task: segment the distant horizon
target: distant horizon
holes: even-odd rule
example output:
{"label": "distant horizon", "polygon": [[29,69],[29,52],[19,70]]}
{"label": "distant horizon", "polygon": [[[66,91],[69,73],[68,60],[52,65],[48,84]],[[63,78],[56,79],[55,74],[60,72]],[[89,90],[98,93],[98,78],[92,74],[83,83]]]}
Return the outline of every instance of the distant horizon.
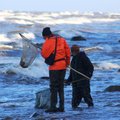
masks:
{"label": "distant horizon", "polygon": [[63,11],[43,11],[35,10],[37,11],[29,10],[9,10],[11,9],[1,10],[0,8],[0,11],[4,11],[13,12],[35,12],[48,13],[58,13],[62,12],[60,13],[64,12],[68,12],[73,13],[77,12],[82,13],[120,13],[120,12],[109,12],[103,11],[105,12],[101,11],[79,11],[75,10],[77,11],[70,11],[72,10],[67,11],[69,10]]}
{"label": "distant horizon", "polygon": [[78,11],[81,13],[90,12],[95,12],[112,13],[120,13],[120,7],[119,9],[120,1],[120,0],[100,0],[102,1],[94,0],[89,1],[87,0],[58,0],[60,1],[54,0],[49,0],[51,1],[46,0],[42,1],[44,0],[5,0],[0,2],[0,9],[1,11],[6,10],[18,11],[33,12],[62,12],[67,11],[71,12]]}

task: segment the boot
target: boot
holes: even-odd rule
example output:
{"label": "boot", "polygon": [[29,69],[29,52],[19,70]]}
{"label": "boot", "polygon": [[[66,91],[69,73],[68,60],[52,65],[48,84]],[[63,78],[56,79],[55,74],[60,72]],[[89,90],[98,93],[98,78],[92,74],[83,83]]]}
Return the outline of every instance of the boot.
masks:
{"label": "boot", "polygon": [[46,112],[59,112],[58,108],[50,108],[45,111]]}
{"label": "boot", "polygon": [[64,108],[59,107],[58,110],[60,112],[65,112],[64,109]]}
{"label": "boot", "polygon": [[94,106],[94,104],[92,103],[90,104],[88,104],[88,108],[93,108]]}

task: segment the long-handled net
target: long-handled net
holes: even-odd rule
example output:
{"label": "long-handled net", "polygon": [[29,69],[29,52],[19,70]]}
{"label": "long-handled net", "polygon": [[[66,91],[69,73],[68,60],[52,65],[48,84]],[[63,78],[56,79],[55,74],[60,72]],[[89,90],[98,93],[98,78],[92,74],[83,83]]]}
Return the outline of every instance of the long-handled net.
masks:
{"label": "long-handled net", "polygon": [[[20,33],[18,34],[22,37],[22,41],[23,47],[22,54],[20,62],[21,67],[26,68],[30,66],[32,64],[36,57],[38,53],[38,49],[41,49],[42,44],[34,45],[36,44],[34,44],[28,39]],[[35,107],[38,108],[49,108],[50,106],[50,90],[49,88],[44,90],[43,90],[36,93],[36,100]]]}
{"label": "long-handled net", "polygon": [[32,64],[36,57],[38,53],[38,50],[36,46],[28,39],[20,33],[18,34],[22,37],[22,41],[23,47],[22,54],[20,62],[21,67],[26,68],[30,66]]}

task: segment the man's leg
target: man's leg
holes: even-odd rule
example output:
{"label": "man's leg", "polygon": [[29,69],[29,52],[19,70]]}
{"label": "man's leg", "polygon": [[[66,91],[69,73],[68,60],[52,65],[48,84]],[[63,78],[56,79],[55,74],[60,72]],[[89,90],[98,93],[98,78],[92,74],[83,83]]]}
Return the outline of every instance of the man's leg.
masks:
{"label": "man's leg", "polygon": [[57,80],[57,71],[53,70],[51,70],[49,71],[50,81],[50,93],[51,91],[50,100],[50,108],[45,112],[56,112],[57,110],[56,106],[57,102],[57,98],[58,86],[59,86]]}
{"label": "man's leg", "polygon": [[72,108],[77,108],[79,105],[81,101],[82,97],[81,93],[80,95],[80,90],[77,86],[73,86],[72,91]]}
{"label": "man's leg", "polygon": [[93,106],[94,106],[92,96],[91,98],[90,89],[90,81],[86,81],[84,89],[84,99],[85,101],[88,105],[88,107]]}
{"label": "man's leg", "polygon": [[58,89],[59,95],[59,111],[63,112],[64,110],[64,79],[66,70],[60,70],[59,73],[58,77],[59,75],[58,81],[59,79],[58,83],[59,81],[59,91]]}

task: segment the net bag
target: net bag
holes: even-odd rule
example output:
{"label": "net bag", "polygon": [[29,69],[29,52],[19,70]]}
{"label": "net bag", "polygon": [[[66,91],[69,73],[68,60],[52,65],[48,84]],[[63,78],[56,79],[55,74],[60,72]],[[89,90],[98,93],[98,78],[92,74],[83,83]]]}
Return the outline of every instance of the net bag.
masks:
{"label": "net bag", "polygon": [[50,107],[50,89],[49,88],[44,90],[43,90],[36,93],[36,97],[35,108],[38,108],[45,109]]}
{"label": "net bag", "polygon": [[21,34],[20,35],[22,38],[22,43],[23,47],[22,54],[20,62],[20,66],[24,68],[26,68],[30,66],[32,64],[36,57],[38,53],[38,49],[37,48],[33,43]]}

